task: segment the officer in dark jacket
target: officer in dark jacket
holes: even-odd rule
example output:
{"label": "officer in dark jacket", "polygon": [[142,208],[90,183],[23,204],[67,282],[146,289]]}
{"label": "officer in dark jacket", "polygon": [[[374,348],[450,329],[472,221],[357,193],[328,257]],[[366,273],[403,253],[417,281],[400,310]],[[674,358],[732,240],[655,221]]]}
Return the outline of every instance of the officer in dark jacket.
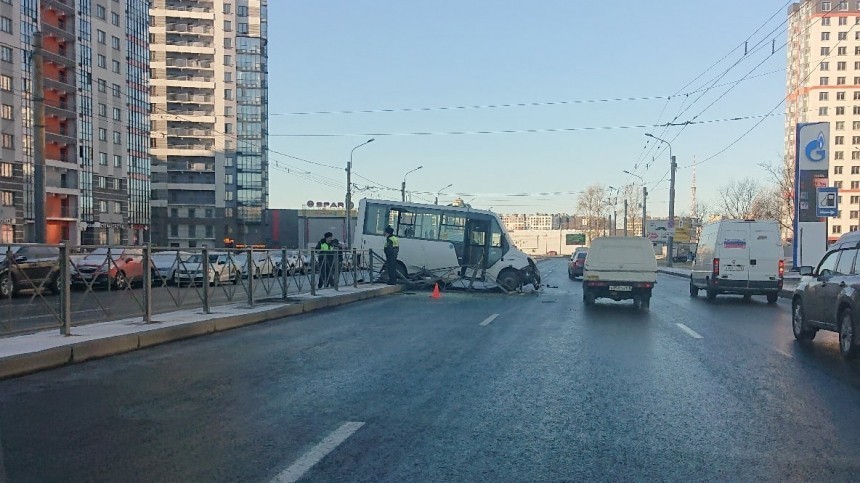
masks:
{"label": "officer in dark jacket", "polygon": [[399,239],[394,234],[394,230],[391,226],[387,226],[384,231],[386,238],[384,252],[386,259],[386,270],[388,277],[387,283],[390,285],[396,284],[397,280],[397,262],[399,251]]}
{"label": "officer in dark jacket", "polygon": [[333,238],[333,234],[330,232],[326,232],[321,240],[317,244],[315,249],[319,251],[318,260],[320,267],[320,273],[317,285],[320,290],[324,286],[330,286],[333,284],[332,275],[334,259],[334,254],[332,242]]}

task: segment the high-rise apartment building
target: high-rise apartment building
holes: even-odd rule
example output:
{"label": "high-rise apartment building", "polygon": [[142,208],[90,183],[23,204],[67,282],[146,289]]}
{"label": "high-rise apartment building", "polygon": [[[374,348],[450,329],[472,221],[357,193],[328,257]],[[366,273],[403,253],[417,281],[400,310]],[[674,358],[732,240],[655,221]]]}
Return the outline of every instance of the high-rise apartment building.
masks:
{"label": "high-rise apartment building", "polygon": [[830,185],[840,188],[840,215],[830,220],[828,237],[836,240],[842,233],[857,230],[860,223],[860,1],[839,1],[805,0],[792,5],[789,10],[787,85],[785,148],[786,159],[792,163],[795,158],[796,128],[798,123],[825,122],[830,123]]}
{"label": "high-rise apartment building", "polygon": [[35,160],[34,139],[34,42],[37,31],[42,39],[45,141],[47,241],[92,244],[134,244],[143,242],[149,225],[148,86],[148,0],[0,0],[0,179],[0,242],[23,242],[35,240],[34,171]]}
{"label": "high-rise apartment building", "polygon": [[150,9],[151,120],[153,243],[164,246],[185,247],[265,243],[264,212],[268,205],[267,72],[267,0],[153,0]]}

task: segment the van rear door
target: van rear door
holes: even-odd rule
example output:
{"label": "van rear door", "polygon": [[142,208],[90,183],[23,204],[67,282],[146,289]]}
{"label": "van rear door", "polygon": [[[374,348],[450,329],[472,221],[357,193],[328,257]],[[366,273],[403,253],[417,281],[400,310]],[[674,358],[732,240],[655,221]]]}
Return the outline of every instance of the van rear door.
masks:
{"label": "van rear door", "polygon": [[751,235],[748,241],[749,251],[749,278],[750,282],[777,281],[779,277],[779,261],[781,257],[781,251],[778,227],[774,224],[751,224]]}
{"label": "van rear door", "polygon": [[727,280],[749,282],[748,272],[749,264],[749,246],[748,242],[749,234],[749,224],[733,224],[728,226],[722,231],[721,236],[718,240],[719,245],[717,250],[720,266],[720,280]]}

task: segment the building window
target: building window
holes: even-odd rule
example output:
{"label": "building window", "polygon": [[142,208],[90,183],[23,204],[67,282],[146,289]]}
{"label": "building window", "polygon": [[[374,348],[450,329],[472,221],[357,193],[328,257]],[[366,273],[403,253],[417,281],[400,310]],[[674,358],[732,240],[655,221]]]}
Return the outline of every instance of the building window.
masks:
{"label": "building window", "polygon": [[821,7],[822,11],[830,11],[831,9],[831,2],[827,1],[821,3]]}
{"label": "building window", "polygon": [[118,201],[114,201],[114,213],[117,214],[121,214],[122,212],[122,203]]}
{"label": "building window", "polygon": [[121,110],[118,108],[113,108],[113,119],[117,121],[121,121]]}
{"label": "building window", "polygon": [[178,231],[179,233],[178,225],[174,224],[173,224],[171,225],[170,226],[170,235],[173,237],[178,237],[179,235]]}
{"label": "building window", "polygon": [[819,85],[825,86],[823,85],[829,85],[829,78],[827,77],[820,77]]}
{"label": "building window", "polygon": [[842,56],[847,55],[847,47],[843,47],[845,46],[841,47],[838,47],[837,52],[838,50],[838,55]]}
{"label": "building window", "polygon": [[105,93],[106,91],[106,81],[103,79],[99,79],[97,80],[98,92]]}
{"label": "building window", "polygon": [[829,62],[823,61],[821,62],[820,63],[820,70],[823,71],[828,71],[829,69]]}
{"label": "building window", "polygon": [[13,90],[13,81],[12,77],[5,75],[0,75],[0,90],[9,91]]}
{"label": "building window", "polygon": [[205,217],[208,218],[213,218],[214,212],[214,210],[210,208],[211,209],[205,209]]}
{"label": "building window", "polygon": [[97,5],[96,8],[96,17],[100,19],[105,20],[106,18],[106,11],[105,7],[101,5]]}
{"label": "building window", "polygon": [[0,46],[0,60],[7,63],[13,63],[14,59],[14,53],[11,47],[5,46]]}
{"label": "building window", "polygon": [[847,40],[847,32],[839,32],[838,35],[838,40],[841,41]]}
{"label": "building window", "polygon": [[232,106],[225,106],[224,113],[225,117],[232,117],[233,115],[233,110]]}
{"label": "building window", "polygon": [[847,0],[843,0],[838,3],[838,7],[839,11],[847,11],[848,9],[848,5]]}
{"label": "building window", "polygon": [[11,134],[4,134],[6,133],[2,134],[2,148],[7,149],[14,149],[14,136]]}
{"label": "building window", "polygon": [[834,174],[842,174],[843,170],[843,166],[834,166]]}
{"label": "building window", "polygon": [[232,48],[232,38],[228,38],[230,37],[224,39],[224,47],[229,49]]}
{"label": "building window", "polygon": [[112,48],[116,50],[119,50],[120,48],[120,40],[118,37],[112,36]]}
{"label": "building window", "polygon": [[237,9],[237,15],[240,17],[247,17],[248,15],[248,7],[246,6],[238,6]]}
{"label": "building window", "polygon": [[105,200],[100,200],[98,204],[100,213],[108,213],[108,208],[107,201]]}
{"label": "building window", "polygon": [[14,206],[14,192],[8,191],[0,191],[0,206]]}
{"label": "building window", "polygon": [[118,13],[112,12],[111,17],[111,23],[115,26],[119,26],[120,24],[120,17]]}
{"label": "building window", "polygon": [[842,188],[843,182],[841,181],[834,181],[833,184],[834,187],[840,189]]}
{"label": "building window", "polygon": [[206,225],[205,228],[205,237],[209,239],[214,238],[214,227],[211,225]]}
{"label": "building window", "polygon": [[860,174],[860,166],[852,166],[851,169],[851,174],[854,175]]}
{"label": "building window", "polygon": [[121,144],[121,135],[119,132],[115,131],[113,133],[113,140],[114,144]]}
{"label": "building window", "polygon": [[232,4],[228,3],[225,3],[223,6],[223,13],[226,14],[231,14],[232,12],[232,8],[231,10]]}
{"label": "building window", "polygon": [[189,208],[188,211],[188,218],[196,218],[196,209],[194,208]]}
{"label": "building window", "polygon": [[99,154],[99,165],[103,166],[107,166],[108,164],[108,158],[107,153],[101,152]]}
{"label": "building window", "polygon": [[192,237],[196,237],[196,225],[190,224],[192,225],[188,225],[188,234],[189,238]]}
{"label": "building window", "polygon": [[835,143],[836,145],[840,145],[844,144],[844,136],[836,136],[835,139]]}
{"label": "building window", "polygon": [[225,134],[232,134],[233,130],[233,124],[231,123],[225,123],[224,126]]}
{"label": "building window", "polygon": [[847,63],[843,61],[839,61],[838,63],[837,61],[837,70],[839,71],[843,71],[847,70]]}
{"label": "building window", "polygon": [[228,100],[232,100],[233,98],[232,89],[224,89],[224,99]]}
{"label": "building window", "polygon": [[821,47],[820,50],[820,54],[823,56],[828,56],[830,53],[830,48],[828,47]]}
{"label": "building window", "polygon": [[827,101],[829,96],[829,93],[825,91],[821,91],[823,92],[819,92],[819,101]]}
{"label": "building window", "polygon": [[846,100],[845,91],[840,91],[836,93],[836,99],[839,100]]}
{"label": "building window", "polygon": [[14,120],[14,107],[10,105],[3,104],[0,110],[0,118],[8,120]]}
{"label": "building window", "polygon": [[843,25],[847,25],[847,17],[839,17],[838,21],[838,25],[843,26]]}
{"label": "building window", "polygon": [[858,115],[860,115],[860,106],[854,106],[853,109],[853,114]]}
{"label": "building window", "polygon": [[839,225],[834,225],[832,228],[832,233],[835,234],[841,234],[842,232],[842,227]]}
{"label": "building window", "polygon": [[9,178],[13,177],[13,165],[10,163],[0,163],[0,177]]}
{"label": "building window", "polygon": [[233,208],[225,208],[225,217],[228,218],[232,218],[234,214],[234,212]]}
{"label": "building window", "polygon": [[97,30],[97,39],[98,43],[102,44],[106,44],[106,32],[105,32],[101,30]]}
{"label": "building window", "polygon": [[844,152],[842,151],[836,151],[834,154],[834,159],[836,160],[840,160],[844,159]]}
{"label": "building window", "polygon": [[837,85],[845,85],[846,83],[846,77],[842,76],[841,77],[837,77]]}
{"label": "building window", "polygon": [[860,189],[860,181],[851,181],[851,189],[853,190]]}
{"label": "building window", "polygon": [[860,160],[860,151],[854,150],[852,153],[852,160]]}
{"label": "building window", "polygon": [[232,56],[230,55],[224,55],[224,65],[227,66],[232,66]]}
{"label": "building window", "polygon": [[828,112],[828,108],[826,107],[819,107],[819,109],[818,114],[821,116],[827,116]]}
{"label": "building window", "polygon": [[114,97],[120,97],[121,95],[121,89],[119,85],[117,84],[113,84],[112,87],[112,92]]}
{"label": "building window", "polygon": [[179,216],[179,212],[178,208],[171,208],[170,211],[170,216],[173,218],[178,218]]}
{"label": "building window", "polygon": [[237,33],[241,35],[246,34],[244,35],[248,34],[249,30],[248,23],[240,22],[238,25]]}
{"label": "building window", "polygon": [[10,18],[4,17],[0,17],[0,31],[11,34],[13,33],[12,26],[12,21]]}
{"label": "building window", "polygon": [[838,115],[843,115],[845,114],[845,110],[844,106],[838,106],[837,108],[836,106],[835,114]]}
{"label": "building window", "polygon": [[[112,60],[112,71],[115,73],[121,73],[120,61]],[[844,65],[844,62],[840,63]]]}
{"label": "building window", "polygon": [[99,141],[106,141],[107,139],[107,132],[105,128],[99,128],[98,133]]}
{"label": "building window", "polygon": [[97,57],[97,63],[98,67],[102,68],[106,68],[106,58],[104,55],[98,54]]}
{"label": "building window", "polygon": [[821,40],[824,41],[829,41],[830,39],[830,33],[828,32],[822,32],[821,35]]}
{"label": "building window", "polygon": [[223,25],[223,29],[225,32],[229,32],[232,31],[232,22],[229,20],[224,20]]}
{"label": "building window", "polygon": [[120,155],[114,155],[114,167],[122,167],[122,156]]}

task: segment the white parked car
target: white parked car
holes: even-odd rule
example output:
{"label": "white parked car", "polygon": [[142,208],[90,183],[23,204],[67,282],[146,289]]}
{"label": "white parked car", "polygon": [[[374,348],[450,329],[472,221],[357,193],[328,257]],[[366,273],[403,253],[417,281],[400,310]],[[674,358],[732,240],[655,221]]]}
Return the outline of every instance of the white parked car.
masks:
{"label": "white parked car", "polygon": [[153,252],[150,257],[150,265],[152,276],[152,284],[159,286],[165,283],[170,284],[176,284],[178,272],[193,254],[186,252],[171,250],[173,251]]}
{"label": "white parked car", "polygon": [[197,254],[193,255],[178,269],[177,282],[180,285],[188,285],[192,284],[202,285],[204,280],[207,280],[209,284],[219,284],[230,282],[237,284],[241,275],[235,262],[228,253],[209,253],[208,257],[209,261],[208,274],[204,277],[203,268],[203,254]]}

